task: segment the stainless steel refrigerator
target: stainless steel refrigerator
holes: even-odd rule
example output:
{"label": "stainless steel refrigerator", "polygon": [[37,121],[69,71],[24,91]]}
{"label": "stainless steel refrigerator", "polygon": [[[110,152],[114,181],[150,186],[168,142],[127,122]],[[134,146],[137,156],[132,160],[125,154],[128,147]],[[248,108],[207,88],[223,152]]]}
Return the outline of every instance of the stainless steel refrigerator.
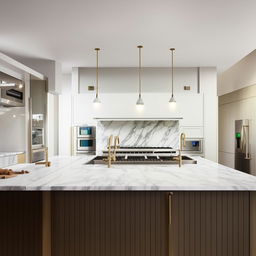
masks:
{"label": "stainless steel refrigerator", "polygon": [[251,158],[250,151],[250,142],[249,131],[250,133],[249,126],[249,122],[248,118],[243,120],[235,120],[235,169],[239,170],[243,172],[250,173],[250,162]]}

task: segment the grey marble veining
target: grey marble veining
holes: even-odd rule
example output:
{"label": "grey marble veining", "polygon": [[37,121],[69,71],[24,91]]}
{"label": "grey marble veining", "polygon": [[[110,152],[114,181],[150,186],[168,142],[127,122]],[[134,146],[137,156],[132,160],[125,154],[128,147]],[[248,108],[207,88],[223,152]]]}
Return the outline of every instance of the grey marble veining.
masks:
{"label": "grey marble veining", "polygon": [[18,160],[17,157],[18,154],[22,154],[24,152],[0,152],[0,168],[4,168],[9,166],[12,165],[16,164]]}
{"label": "grey marble veining", "polygon": [[179,140],[179,121],[98,121],[97,128],[97,150],[98,152],[107,147],[107,141],[109,136],[112,135],[116,136],[117,134],[120,138],[121,146],[125,146],[146,147],[169,147],[178,148]]}
{"label": "grey marble veining", "polygon": [[256,191],[256,177],[235,170],[202,158],[196,157],[198,164],[190,164],[184,165],[180,168],[176,165],[113,165],[112,169],[104,165],[89,165],[85,164],[93,157],[55,157],[51,159],[52,163],[51,167],[47,168],[41,165],[27,164],[19,164],[11,167],[13,170],[18,171],[25,169],[31,172],[29,174],[19,175],[13,178],[4,180],[0,180],[0,190],[24,190],[35,191],[40,190],[44,191],[51,190],[91,190],[96,191],[101,190],[142,190],[147,191],[151,190],[162,191]]}

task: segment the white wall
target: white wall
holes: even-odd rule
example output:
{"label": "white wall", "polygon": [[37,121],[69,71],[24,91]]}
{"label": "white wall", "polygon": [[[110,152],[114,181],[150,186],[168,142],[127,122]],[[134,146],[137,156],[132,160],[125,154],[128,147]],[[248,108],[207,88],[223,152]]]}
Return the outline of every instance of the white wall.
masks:
{"label": "white wall", "polygon": [[71,85],[71,74],[65,74],[63,75],[62,84],[62,93],[59,97],[59,155],[71,155],[71,135],[72,119],[71,121],[72,115],[72,106]]}
{"label": "white wall", "polygon": [[246,56],[237,63],[231,67],[229,69],[218,76],[218,95],[220,96],[234,91],[249,86],[256,84],[256,50],[255,50],[250,53],[250,54]]}
{"label": "white wall", "polygon": [[136,103],[138,96],[136,93],[103,93],[100,95],[101,105],[95,106],[93,102],[95,96],[91,94],[79,94],[74,96],[74,106],[73,123],[78,125],[79,124],[91,123],[94,118],[105,118],[109,119],[114,118],[119,118],[128,119],[132,118],[145,119],[154,119],[183,118],[180,122],[180,126],[186,126],[203,127],[203,94],[198,94],[184,95],[180,93],[176,93],[176,108],[171,108],[169,102],[169,95],[165,93],[147,93],[149,92],[143,94],[144,108],[141,110],[136,107]]}
{"label": "white wall", "polygon": [[58,113],[59,106],[58,99],[58,95],[50,94],[52,93],[47,93],[47,139],[46,137],[49,155],[50,156],[58,155],[58,150],[59,146],[58,139]]}
{"label": "white wall", "polygon": [[19,61],[32,68],[46,76],[48,79],[48,92],[55,94],[57,94],[61,93],[62,78],[62,74],[61,63],[57,62],[53,60],[42,59],[26,58],[20,58]]}
{"label": "white wall", "polygon": [[216,68],[200,68],[200,84],[201,92],[203,93],[204,97],[203,120],[204,118],[204,144],[205,156],[206,158],[214,161],[218,161],[218,108],[217,85],[217,81],[216,72],[217,74]]}
{"label": "white wall", "polygon": [[24,107],[20,107],[22,108],[4,108],[2,111],[0,107],[0,151],[25,152],[26,150],[26,142],[25,133],[26,135],[25,126],[25,111]]}
{"label": "white wall", "polygon": [[[217,143],[218,139],[217,128],[217,99],[216,68],[200,68],[200,77],[198,77],[198,68],[181,68],[175,69],[175,95],[177,99],[177,107],[176,111],[170,110],[168,102],[171,95],[170,72],[170,68],[143,68],[143,97],[145,104],[144,112],[138,113],[135,105],[138,95],[138,77],[136,68],[104,68],[100,70],[100,97],[102,101],[101,109],[94,109],[92,103],[95,93],[87,91],[88,85],[95,85],[95,68],[73,68],[72,79],[65,77],[64,87],[68,88],[66,92],[59,96],[59,126],[60,128],[59,135],[63,140],[59,145],[60,150],[67,155],[71,151],[60,149],[70,145],[70,129],[72,125],[90,123],[93,117],[115,117],[144,117],[152,117],[156,118],[167,117],[175,117],[183,115],[185,118],[181,121],[182,131],[184,131],[191,137],[204,137],[209,145],[206,149],[206,158],[217,161]],[[191,91],[184,91],[184,85],[191,85]],[[201,93],[197,94],[199,82],[201,85]],[[211,103],[211,107],[206,104]],[[205,131],[204,125],[208,131]]]}
{"label": "white wall", "polygon": [[[105,93],[133,93],[138,91],[138,68],[130,67],[132,68],[100,68],[99,75],[99,86],[100,92]],[[155,92],[159,93],[164,92],[171,92],[171,72],[170,68],[163,68],[147,67],[142,69],[142,88],[143,92]],[[197,68],[175,68],[174,73],[174,92],[182,92],[186,94],[193,93],[197,93],[197,87],[198,81],[197,72]],[[94,68],[79,68],[79,93],[88,93],[87,87],[90,85],[95,85],[96,69]],[[183,88],[186,84],[191,86],[191,91],[184,91]]]}

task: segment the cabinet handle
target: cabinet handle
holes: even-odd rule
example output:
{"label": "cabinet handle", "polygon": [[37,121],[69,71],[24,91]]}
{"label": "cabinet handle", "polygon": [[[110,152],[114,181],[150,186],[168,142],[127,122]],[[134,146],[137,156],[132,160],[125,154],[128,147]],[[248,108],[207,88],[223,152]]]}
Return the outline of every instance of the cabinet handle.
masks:
{"label": "cabinet handle", "polygon": [[173,245],[172,236],[172,200],[173,192],[170,192],[168,196],[168,203],[169,219],[169,226],[168,228],[169,232],[169,236],[168,240],[169,242],[169,256],[173,256],[174,252],[173,254],[173,250],[172,243]]}
{"label": "cabinet handle", "polygon": [[173,192],[170,192],[169,195],[168,199],[169,203],[169,224],[171,227],[172,223],[172,200]]}

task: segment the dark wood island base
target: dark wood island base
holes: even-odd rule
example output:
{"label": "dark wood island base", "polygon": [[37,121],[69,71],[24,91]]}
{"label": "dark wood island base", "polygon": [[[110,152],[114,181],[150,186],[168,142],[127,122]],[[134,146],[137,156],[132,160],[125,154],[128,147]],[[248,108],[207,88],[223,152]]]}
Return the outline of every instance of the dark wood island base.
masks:
{"label": "dark wood island base", "polygon": [[256,256],[256,192],[188,192],[177,191],[173,192],[153,191],[58,191],[47,192],[9,191],[0,193],[1,206],[0,211],[0,256],[7,256],[149,256]]}

